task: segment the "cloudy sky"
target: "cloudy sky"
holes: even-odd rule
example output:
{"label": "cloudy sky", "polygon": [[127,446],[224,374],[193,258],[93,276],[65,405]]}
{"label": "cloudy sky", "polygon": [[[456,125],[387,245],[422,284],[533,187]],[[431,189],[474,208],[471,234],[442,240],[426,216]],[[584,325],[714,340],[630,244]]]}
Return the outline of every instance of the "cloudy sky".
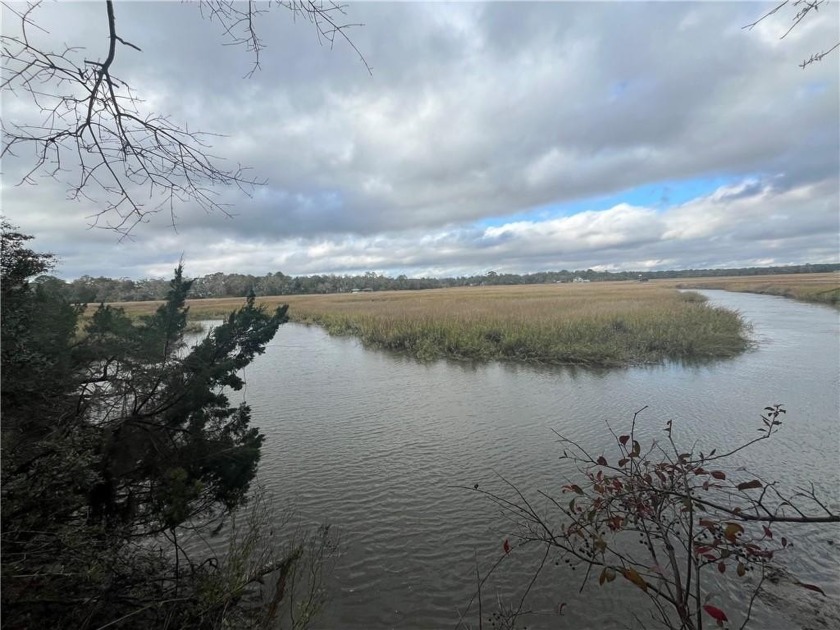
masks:
{"label": "cloudy sky", "polygon": [[[66,183],[35,174],[35,185],[16,185],[33,160],[28,151],[3,159],[2,213],[37,239],[35,247],[59,255],[61,276],[161,277],[183,256],[191,276],[215,272],[311,274],[374,272],[432,276],[590,268],[611,270],[751,266],[840,261],[840,64],[838,51],[803,70],[800,61],[840,41],[839,2],[831,3],[780,41],[793,15],[786,12],[744,31],[772,5],[760,2],[628,2],[350,3],[344,21],[363,24],[346,31],[372,71],[345,41],[321,45],[311,24],[280,8],[261,17],[256,24],[264,44],[259,72],[245,79],[254,59],[245,48],[226,46],[219,24],[203,19],[197,5],[168,2],[117,2],[118,33],[143,51],[120,46],[111,72],[134,87],[144,112],[164,114],[193,128],[225,135],[213,138],[211,153],[250,167],[253,177],[267,181],[249,196],[233,188],[219,191],[232,216],[206,212],[189,201],[178,206],[175,230],[168,213],[153,216],[121,241],[115,232],[89,227],[102,202],[69,200]],[[108,27],[104,2],[49,2],[34,14],[44,46],[85,46],[76,59],[105,59]],[[3,94],[3,124],[32,119],[34,106],[21,91]],[[4,35],[16,33],[15,16],[4,8]]]}

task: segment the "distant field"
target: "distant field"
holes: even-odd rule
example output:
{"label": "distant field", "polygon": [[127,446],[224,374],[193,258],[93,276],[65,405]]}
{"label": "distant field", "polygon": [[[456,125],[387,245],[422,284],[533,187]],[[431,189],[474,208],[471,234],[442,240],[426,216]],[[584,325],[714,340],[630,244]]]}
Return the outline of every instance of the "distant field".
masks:
{"label": "distant field", "polygon": [[[604,283],[455,288],[449,289],[260,298],[258,302],[270,306],[288,302],[292,321],[319,325],[333,335],[353,335],[368,345],[407,353],[422,359],[449,358],[605,366],[616,366],[672,360],[694,360],[737,355],[748,346],[743,324],[736,313],[708,306],[697,294],[682,294],[658,283],[608,282]],[[210,299],[190,301],[192,319],[220,317],[243,303],[241,299]],[[130,313],[150,312],[155,303],[120,303]]]}
{"label": "distant field", "polygon": [[720,289],[738,292],[747,292],[782,296],[805,301],[840,306],[840,273],[799,274],[758,276],[740,276],[716,278],[706,278],[659,281],[683,288]]}

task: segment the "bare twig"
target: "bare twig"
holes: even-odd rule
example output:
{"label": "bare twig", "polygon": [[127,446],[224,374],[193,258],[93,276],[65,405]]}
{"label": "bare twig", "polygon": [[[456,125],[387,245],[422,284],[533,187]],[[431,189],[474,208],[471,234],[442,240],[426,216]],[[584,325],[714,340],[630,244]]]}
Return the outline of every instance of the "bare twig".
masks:
{"label": "bare twig", "polygon": [[[120,45],[139,52],[142,48],[119,35],[113,0],[104,1],[109,43],[103,59],[81,57],[82,50],[73,46],[51,51],[29,36],[32,29],[44,30],[36,21],[40,0],[19,8],[3,3],[18,22],[18,32],[2,36],[3,58],[3,77],[0,89],[14,94],[21,93],[32,102],[37,120],[1,121],[5,141],[0,157],[18,156],[23,149],[31,153],[32,164],[18,183],[33,184],[38,173],[67,185],[70,199],[89,201],[100,208],[89,216],[92,225],[113,229],[124,237],[154,214],[165,210],[173,227],[177,224],[177,208],[188,202],[208,211],[230,215],[229,205],[220,199],[218,187],[232,186],[249,195],[266,181],[252,176],[240,165],[228,165],[211,153],[211,142],[221,135],[198,131],[149,110],[133,88],[114,74]],[[319,41],[333,45],[336,36],[346,41],[359,56],[369,73],[370,67],[346,31],[360,25],[341,22],[345,5],[304,0],[257,5],[253,0],[244,3],[231,0],[200,0],[199,7],[203,16],[221,24],[227,45],[243,45],[255,58],[249,76],[260,67],[260,51],[265,48],[256,31],[256,20],[273,6],[286,8],[296,17],[303,16],[315,26]]]}
{"label": "bare twig", "polygon": [[[826,4],[828,0],[783,0],[752,23],[743,26],[742,29],[751,30],[763,22],[787,8],[792,11],[791,23],[787,29],[780,35],[779,39],[784,39],[808,17],[817,14],[820,7]],[[829,54],[840,47],[840,41],[828,49],[813,54],[798,65],[803,69],[812,64],[820,61]]]}

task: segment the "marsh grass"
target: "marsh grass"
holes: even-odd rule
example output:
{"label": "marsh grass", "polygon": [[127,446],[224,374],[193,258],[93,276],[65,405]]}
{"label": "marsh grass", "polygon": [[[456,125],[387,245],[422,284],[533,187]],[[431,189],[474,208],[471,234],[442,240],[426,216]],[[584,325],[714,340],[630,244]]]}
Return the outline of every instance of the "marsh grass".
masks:
{"label": "marsh grass", "polygon": [[[355,336],[368,346],[406,353],[423,360],[442,358],[478,360],[505,360],[552,364],[619,366],[675,360],[691,361],[735,356],[749,346],[745,326],[737,313],[708,305],[702,296],[648,283],[611,282],[607,283],[486,287],[309,296],[284,296],[259,299],[266,307],[288,302],[291,321],[322,326],[329,334]],[[238,299],[192,300],[190,314],[193,319],[221,318],[243,301]],[[149,312],[154,306],[150,303],[122,303],[129,313]]]}
{"label": "marsh grass", "polygon": [[748,347],[739,315],[709,306],[695,294],[682,294],[666,289],[602,283],[584,286],[483,287],[376,296],[349,296],[350,299],[292,304],[295,320],[321,325],[332,334],[358,336],[366,345],[404,352],[422,359],[449,358],[608,366],[732,356]]}
{"label": "marsh grass", "polygon": [[[503,286],[345,294],[263,297],[258,300],[269,307],[289,303],[291,321],[322,326],[329,334],[355,336],[367,345],[406,353],[426,361],[442,357],[477,360],[507,360],[556,364],[617,366],[668,361],[694,361],[735,356],[749,347],[746,326],[737,313],[711,306],[697,293],[679,293],[676,288],[704,288],[769,294],[840,306],[840,273],[826,273],[652,281],[648,283],[612,282],[581,284]],[[192,320],[222,318],[243,303],[242,298],[190,300],[190,315]],[[152,313],[158,302],[132,302],[119,304],[130,316]]]}
{"label": "marsh grass", "polygon": [[746,277],[742,276],[707,279],[699,279],[695,281],[683,281],[674,285],[684,288],[711,289],[721,289],[737,292],[746,292],[781,296],[808,302],[819,303],[840,307],[840,272],[826,273],[755,276]]}

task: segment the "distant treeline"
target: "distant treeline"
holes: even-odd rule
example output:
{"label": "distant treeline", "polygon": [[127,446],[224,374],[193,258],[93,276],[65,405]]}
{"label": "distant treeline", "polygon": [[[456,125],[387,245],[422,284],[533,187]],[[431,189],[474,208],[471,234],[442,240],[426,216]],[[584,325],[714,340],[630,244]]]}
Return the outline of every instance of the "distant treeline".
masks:
{"label": "distant treeline", "polygon": [[[304,294],[320,294],[359,291],[412,290],[481,285],[509,285],[571,282],[576,279],[594,282],[603,281],[726,276],[747,276],[769,274],[823,273],[840,270],[840,264],[807,264],[790,266],[723,269],[694,269],[684,270],[608,272],[589,269],[572,271],[550,271],[527,274],[508,274],[491,271],[483,275],[452,278],[409,278],[404,275],[393,278],[371,272],[356,276],[338,275],[289,276],[279,272],[263,275],[214,273],[195,279],[191,293],[192,298],[244,297],[252,290],[257,296]],[[41,276],[36,281],[46,289],[60,293],[72,302],[85,303],[160,300],[165,298],[169,284],[167,280],[149,279],[136,280],[85,276],[69,282],[50,276]]]}

